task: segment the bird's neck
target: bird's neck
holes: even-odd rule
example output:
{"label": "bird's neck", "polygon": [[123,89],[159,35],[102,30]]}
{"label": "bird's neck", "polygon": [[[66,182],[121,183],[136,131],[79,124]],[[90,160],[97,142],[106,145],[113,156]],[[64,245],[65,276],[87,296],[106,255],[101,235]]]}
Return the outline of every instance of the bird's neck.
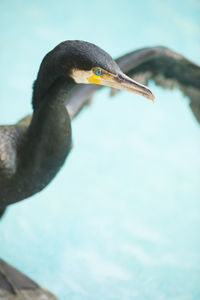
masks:
{"label": "bird's neck", "polygon": [[[41,189],[48,184],[58,171],[63,164],[71,148],[71,124],[69,115],[65,106],[65,100],[68,93],[75,84],[66,78],[57,76],[50,76],[46,73],[47,77],[43,76],[46,74],[39,74],[37,79],[34,85],[33,102],[34,111],[32,120],[25,137],[24,144],[24,149],[26,149],[21,157],[23,159],[18,163],[23,165],[22,170],[29,170],[29,177],[33,182],[32,186],[33,188],[29,194],[33,194]],[[24,179],[24,174],[21,175]]]}
{"label": "bird's neck", "polygon": [[[66,82],[62,80],[56,80],[47,91],[40,104],[34,111],[33,117],[28,132],[29,137],[32,145],[29,144],[29,150],[34,152],[32,156],[33,158],[32,163],[34,172],[33,177],[43,178],[43,184],[45,184],[53,178],[63,164],[71,148],[71,124],[69,115],[65,106],[65,100],[64,102],[66,91],[64,89]],[[26,161],[30,161],[30,152],[28,157]]]}

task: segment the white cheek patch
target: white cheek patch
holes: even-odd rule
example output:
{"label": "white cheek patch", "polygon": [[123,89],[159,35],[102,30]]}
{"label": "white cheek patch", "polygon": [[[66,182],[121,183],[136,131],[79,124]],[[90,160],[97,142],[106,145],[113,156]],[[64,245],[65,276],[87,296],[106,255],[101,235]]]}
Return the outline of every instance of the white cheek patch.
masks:
{"label": "white cheek patch", "polygon": [[76,83],[89,83],[87,78],[93,75],[93,74],[92,70],[86,71],[75,69],[73,69],[71,73],[71,77],[73,78]]}

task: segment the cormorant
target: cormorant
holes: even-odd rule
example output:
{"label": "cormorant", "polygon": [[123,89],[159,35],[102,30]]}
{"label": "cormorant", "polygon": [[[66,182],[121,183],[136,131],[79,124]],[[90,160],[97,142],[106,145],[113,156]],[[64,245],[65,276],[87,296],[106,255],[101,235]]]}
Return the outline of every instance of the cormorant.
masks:
{"label": "cormorant", "polygon": [[55,176],[64,162],[71,148],[71,127],[70,122],[90,99],[93,93],[104,85],[120,89],[126,89],[144,96],[153,100],[154,96],[148,88],[130,79],[130,77],[147,86],[150,78],[163,87],[172,89],[176,85],[190,100],[190,106],[196,118],[200,123],[200,67],[185,58],[181,55],[165,47],[152,47],[137,50],[118,58],[115,62],[108,53],[93,44],[82,41],[65,41],[57,46],[45,56],[42,62],[34,85],[32,102],[34,111],[33,116],[28,116],[15,125],[5,126],[0,126],[0,217],[8,205],[24,199],[42,190]]}
{"label": "cormorant", "polygon": [[[0,217],[8,205],[24,199],[42,190],[52,179],[56,175],[70,151],[71,145],[71,126],[70,117],[65,105],[73,88],[79,83],[100,84],[127,90],[141,94],[150,99],[155,100],[152,92],[146,87],[132,80],[123,73],[110,55],[100,48],[92,44],[81,41],[67,41],[60,44],[54,49],[46,55],[41,64],[35,84],[34,82],[32,103],[34,112],[32,118],[27,118],[23,120],[15,125],[0,127]],[[52,294],[41,288],[34,282],[12,267],[2,260],[0,260],[0,299],[8,300],[15,299],[25,300],[32,299],[36,300],[44,299],[51,300],[56,299]]]}
{"label": "cormorant", "polygon": [[[105,85],[113,88],[124,89],[140,94],[154,101],[153,93],[146,87],[138,82],[148,83],[149,79],[153,79],[158,85],[170,88],[178,86],[183,93],[190,98],[190,106],[196,118],[200,123],[200,68],[182,56],[164,47],[154,47],[141,49],[130,53],[119,58],[115,61],[103,50],[93,44],[81,41],[67,41],[60,44],[45,56],[41,64],[33,89],[33,96],[32,100],[34,113],[28,116],[15,125],[5,126],[0,126],[0,215],[2,215],[7,205],[20,201],[40,191],[50,182],[60,169],[70,151],[71,145],[71,126],[70,121],[88,102],[95,91]],[[22,276],[4,262],[0,260],[0,295],[6,292],[8,296],[4,299],[17,299],[17,292],[20,296],[21,288],[18,284]],[[23,283],[23,289],[30,288],[33,292],[31,299],[36,299],[34,282],[32,288],[28,278]],[[37,292],[42,290],[47,299],[56,299],[49,295],[42,289],[38,288]],[[13,274],[16,274],[17,282],[13,280]]]}
{"label": "cormorant", "polygon": [[26,198],[40,191],[50,182],[60,169],[70,151],[71,145],[71,126],[70,117],[65,105],[72,95],[74,90],[79,83],[105,85],[116,88],[128,90],[142,95],[154,101],[154,96],[148,88],[136,82],[124,74],[120,69],[115,61],[105,51],[93,44],[81,41],[65,41],[57,46],[45,56],[41,64],[36,81],[34,82],[32,102],[34,111],[32,119],[28,118],[14,125],[0,127],[0,210],[2,214],[6,206]]}

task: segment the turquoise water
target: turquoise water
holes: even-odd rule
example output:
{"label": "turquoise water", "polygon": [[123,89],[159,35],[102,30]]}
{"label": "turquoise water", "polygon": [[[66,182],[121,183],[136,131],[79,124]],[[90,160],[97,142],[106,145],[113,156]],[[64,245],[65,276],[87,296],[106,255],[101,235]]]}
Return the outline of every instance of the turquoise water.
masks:
{"label": "turquoise water", "polygon": [[[139,96],[123,92],[110,99],[108,89],[103,90],[95,95],[92,105],[83,111],[73,123],[73,133],[74,147],[64,167],[52,183],[41,193],[27,200],[10,207],[0,226],[0,255],[57,295],[60,300],[135,300],[187,300],[200,299],[200,240],[199,236],[200,222],[200,188],[199,181],[200,159],[200,128],[188,107],[188,99],[183,97],[179,91],[163,91],[152,83],[151,87],[157,99],[155,106]],[[0,80],[1,84],[0,93],[1,104],[0,117],[1,124],[13,123],[31,111],[31,87],[41,60],[46,53],[61,41],[68,39],[82,39],[95,43],[105,49],[114,57],[118,56],[136,48],[153,45],[166,45],[200,64],[199,52],[200,40],[199,18],[200,12],[200,4],[198,0],[172,1],[83,1],[73,0],[71,4],[67,1],[0,1],[0,63],[1,67]]]}

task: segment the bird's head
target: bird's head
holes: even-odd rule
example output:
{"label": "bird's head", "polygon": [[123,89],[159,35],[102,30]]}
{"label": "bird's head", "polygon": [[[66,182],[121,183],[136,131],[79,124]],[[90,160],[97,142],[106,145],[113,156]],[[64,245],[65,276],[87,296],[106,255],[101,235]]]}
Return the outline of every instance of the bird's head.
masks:
{"label": "bird's head", "polygon": [[125,90],[142,95],[143,96],[154,101],[155,98],[153,94],[150,89],[143,85],[138,83],[127,76],[121,71],[119,67],[109,54],[99,47],[91,43],[77,40],[73,41],[68,40],[60,44],[54,49],[60,53],[59,66],[62,70],[63,75],[70,76],[74,82],[78,83],[91,84],[97,84]]}

